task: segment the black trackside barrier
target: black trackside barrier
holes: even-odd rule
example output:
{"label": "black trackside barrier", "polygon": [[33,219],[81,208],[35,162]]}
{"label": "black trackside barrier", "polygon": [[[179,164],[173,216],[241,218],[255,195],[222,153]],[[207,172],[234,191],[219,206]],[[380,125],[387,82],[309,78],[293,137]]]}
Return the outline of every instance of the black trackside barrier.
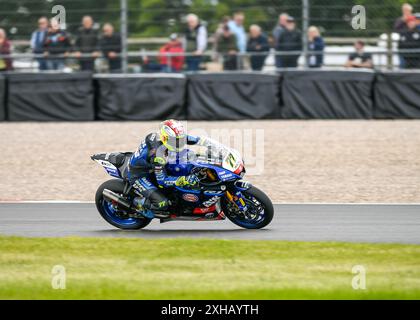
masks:
{"label": "black trackside barrier", "polygon": [[275,74],[231,72],[229,73],[201,73],[188,75],[188,103],[187,107],[188,119],[195,120],[230,120],[253,119],[267,119],[279,117],[278,99],[280,77]]}
{"label": "black trackside barrier", "polygon": [[4,121],[6,118],[6,83],[5,78],[4,76],[0,74],[0,121]]}
{"label": "black trackside barrier", "polygon": [[282,96],[281,117],[288,119],[371,119],[373,116],[373,92],[372,88],[375,75],[374,71],[312,71],[287,71],[283,73],[283,79],[281,88]]}
{"label": "black trackside barrier", "polygon": [[82,73],[10,73],[7,75],[8,87],[7,108],[8,114],[8,120],[15,121],[87,121],[94,120],[93,91],[92,73],[80,72]]}
{"label": "black trackside barrier", "polygon": [[97,118],[101,120],[155,120],[169,118],[185,119],[186,115],[185,107],[186,77],[181,74],[158,74],[120,75],[117,74],[113,75],[98,75],[94,77],[97,85]]}
{"label": "black trackside barrier", "polygon": [[310,71],[288,70],[277,74],[254,72],[202,73],[184,75],[180,74],[127,74],[92,75],[88,73],[0,73],[0,120],[23,121],[88,121],[96,119],[107,120],[160,120],[166,118],[201,120],[282,119],[420,119],[420,71],[378,72],[358,70],[350,71],[308,70]]}
{"label": "black trackside barrier", "polygon": [[374,88],[374,117],[380,119],[420,119],[420,72],[406,72],[385,72],[377,74],[376,81]]}

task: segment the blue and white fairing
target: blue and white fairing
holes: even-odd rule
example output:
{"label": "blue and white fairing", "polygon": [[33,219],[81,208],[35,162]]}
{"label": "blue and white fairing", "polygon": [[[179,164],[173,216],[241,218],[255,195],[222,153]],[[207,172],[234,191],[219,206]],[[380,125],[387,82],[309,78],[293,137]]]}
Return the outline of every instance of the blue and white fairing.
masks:
{"label": "blue and white fairing", "polygon": [[[168,174],[173,176],[190,175],[192,168],[207,168],[212,170],[217,176],[220,182],[228,182],[237,181],[241,179],[244,173],[242,158],[238,152],[223,146],[218,146],[217,151],[213,148],[211,156],[207,153],[204,155],[197,154],[195,158],[185,163],[168,163],[166,167]],[[202,207],[209,207],[217,203],[222,196],[224,196],[225,190],[206,190],[186,188],[175,186],[175,189],[179,192],[182,199],[188,203],[201,206]]]}
{"label": "blue and white fairing", "polygon": [[108,161],[104,160],[95,159],[94,161],[95,161],[103,167],[110,176],[114,176],[113,177],[122,179],[122,175],[119,169]]}
{"label": "blue and white fairing", "polygon": [[[222,145],[218,145],[212,144],[211,155],[207,154],[203,155],[198,154],[192,159],[187,157],[178,162],[169,162],[166,166],[169,175],[174,176],[185,176],[189,175],[194,167],[208,168],[213,170],[217,175],[221,182],[226,182],[241,179],[245,173],[243,161],[238,151],[226,147]],[[105,169],[108,174],[114,177],[122,179],[123,177],[122,172],[115,165],[108,161],[106,159],[93,159]],[[191,154],[192,150],[184,150],[185,154]]]}

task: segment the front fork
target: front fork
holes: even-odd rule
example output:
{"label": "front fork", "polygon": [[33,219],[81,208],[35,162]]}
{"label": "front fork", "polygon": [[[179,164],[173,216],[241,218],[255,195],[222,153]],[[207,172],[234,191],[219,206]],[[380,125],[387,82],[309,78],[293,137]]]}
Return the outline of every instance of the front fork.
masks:
{"label": "front fork", "polygon": [[241,191],[239,190],[232,191],[234,192],[228,191],[226,192],[226,196],[230,202],[234,204],[241,212],[246,213],[248,209]]}

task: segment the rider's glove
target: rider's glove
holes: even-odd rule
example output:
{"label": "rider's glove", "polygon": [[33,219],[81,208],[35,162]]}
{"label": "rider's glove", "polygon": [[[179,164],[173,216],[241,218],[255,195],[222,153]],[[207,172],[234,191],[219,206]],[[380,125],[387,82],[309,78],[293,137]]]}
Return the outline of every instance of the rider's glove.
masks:
{"label": "rider's glove", "polygon": [[199,180],[195,175],[190,175],[188,176],[181,176],[176,180],[175,185],[179,187],[183,187],[187,186],[192,187],[198,184]]}

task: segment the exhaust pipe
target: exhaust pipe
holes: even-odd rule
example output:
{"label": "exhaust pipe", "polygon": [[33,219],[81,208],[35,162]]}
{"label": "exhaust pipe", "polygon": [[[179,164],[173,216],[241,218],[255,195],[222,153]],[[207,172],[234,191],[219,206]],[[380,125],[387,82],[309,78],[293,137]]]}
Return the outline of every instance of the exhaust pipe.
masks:
{"label": "exhaust pipe", "polygon": [[108,189],[104,189],[103,192],[103,196],[106,200],[110,201],[115,202],[124,209],[128,210],[132,209],[131,207],[131,203],[130,203],[125,199],[114,192]]}

